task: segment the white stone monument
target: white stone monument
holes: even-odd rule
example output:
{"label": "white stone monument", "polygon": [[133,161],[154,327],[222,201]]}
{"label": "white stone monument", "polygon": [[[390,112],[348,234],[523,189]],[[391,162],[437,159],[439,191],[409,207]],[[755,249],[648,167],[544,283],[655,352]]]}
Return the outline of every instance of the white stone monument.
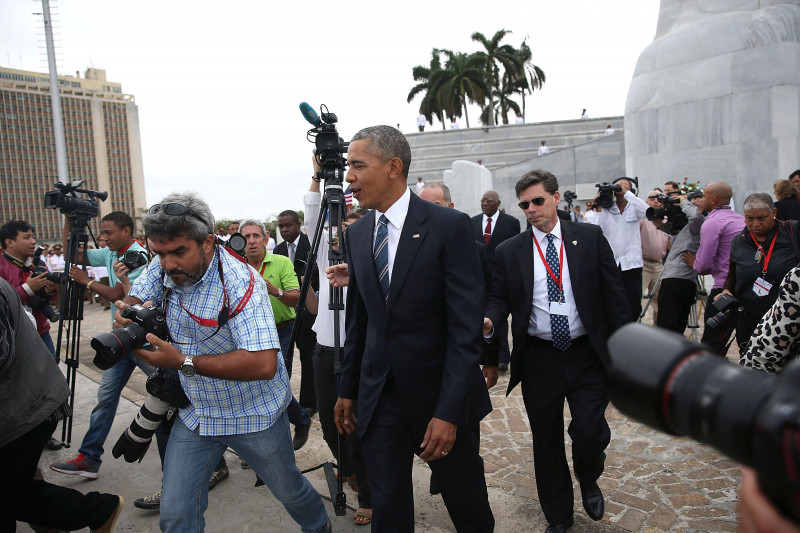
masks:
{"label": "white stone monument", "polygon": [[484,192],[493,189],[493,180],[491,171],[484,166],[470,161],[462,160],[457,160],[452,163],[451,168],[443,172],[443,180],[450,190],[452,200],[457,209],[471,216],[481,213],[480,200]]}

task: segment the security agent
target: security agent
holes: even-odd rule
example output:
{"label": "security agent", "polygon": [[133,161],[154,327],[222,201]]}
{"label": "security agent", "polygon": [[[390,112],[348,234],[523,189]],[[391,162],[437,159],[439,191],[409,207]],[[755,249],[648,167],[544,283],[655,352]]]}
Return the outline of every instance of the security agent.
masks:
{"label": "security agent", "polygon": [[583,506],[590,518],[600,520],[604,514],[603,494],[597,482],[604,469],[605,449],[610,441],[610,430],[604,416],[608,401],[605,388],[605,375],[611,363],[605,340],[631,316],[611,247],[597,226],[560,220],[556,210],[560,198],[557,179],[552,173],[539,169],[525,174],[514,187],[521,207],[533,228],[507,241],[497,248],[492,288],[484,321],[484,336],[491,338],[494,324],[504,322],[511,313],[514,344],[508,394],[521,382],[523,396],[533,435],[536,482],[542,509],[549,524],[546,533],[561,533],[573,526],[573,484],[565,453],[563,407],[566,398],[572,417],[568,432],[572,439],[573,467],[580,484]]}
{"label": "security agent", "polygon": [[[121,308],[137,303],[154,302],[163,306],[171,338],[168,343],[151,334],[146,335],[152,350],[138,349],[134,354],[154,366],[181,371],[181,384],[191,404],[181,409],[172,429],[165,457],[160,524],[162,531],[183,531],[188,523],[196,523],[199,530],[204,528],[203,514],[207,505],[208,481],[215,465],[227,447],[233,448],[252,468],[305,532],[330,531],[330,524],[321,498],[297,469],[285,410],[291,397],[286,369],[277,360],[279,344],[266,284],[250,267],[216,243],[213,217],[207,204],[194,193],[169,195],[151,208],[142,221],[151,251],[159,257],[134,283]],[[118,312],[114,318],[119,325],[128,323]]]}
{"label": "security agent", "polygon": [[71,414],[68,402],[70,391],[65,379],[38,334],[31,318],[24,309],[17,293],[9,283],[0,278],[0,390],[2,394],[0,405],[0,451],[7,460],[3,467],[3,479],[0,485],[0,531],[15,531],[17,519],[51,529],[75,530],[87,527],[96,532],[111,532],[124,504],[121,496],[92,492],[85,495],[73,489],[50,484],[42,480],[33,479],[44,445],[60,420]]}

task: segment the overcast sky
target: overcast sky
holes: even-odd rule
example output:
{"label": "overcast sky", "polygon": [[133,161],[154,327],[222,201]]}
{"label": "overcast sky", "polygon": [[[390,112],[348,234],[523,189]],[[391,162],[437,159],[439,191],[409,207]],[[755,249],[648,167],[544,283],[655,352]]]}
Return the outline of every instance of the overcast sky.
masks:
{"label": "overcast sky", "polygon": [[[578,0],[404,1],[273,1],[53,0],[52,7],[57,42],[59,74],[72,75],[89,67],[105,68],[108,80],[121,83],[123,92],[134,95],[139,110],[148,205],[174,190],[196,190],[207,200],[218,218],[266,217],[287,208],[299,209],[311,175],[310,158],[312,145],[304,138],[309,127],[297,109],[302,100],[317,108],[323,103],[339,117],[339,132],[347,141],[360,127],[400,123],[404,132],[414,131],[420,97],[407,105],[406,96],[413,85],[412,66],[428,64],[433,47],[469,52],[480,49],[469,37],[477,30],[490,38],[499,28],[513,31],[504,42],[518,46],[527,36],[534,61],[548,76],[544,88],[527,99],[527,122],[576,119],[584,106],[591,117],[623,115],[628,86],[639,54],[654,38],[658,12],[658,0]],[[0,65],[46,73],[47,67],[39,0],[3,0],[0,11]],[[477,125],[478,108],[470,110],[471,125]]]}

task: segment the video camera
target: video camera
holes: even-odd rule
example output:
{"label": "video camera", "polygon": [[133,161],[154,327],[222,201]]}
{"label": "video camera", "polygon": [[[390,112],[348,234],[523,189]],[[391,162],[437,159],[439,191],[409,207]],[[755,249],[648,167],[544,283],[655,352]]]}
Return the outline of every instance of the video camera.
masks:
{"label": "video camera", "polygon": [[[54,308],[47,293],[43,287],[35,292],[29,304],[32,310],[41,312],[50,322],[57,322],[60,318],[60,314],[58,310]],[[37,248],[32,258],[31,276],[38,276],[45,273],[45,279],[56,284],[60,284],[64,274],[60,272],[49,272],[41,257],[43,250],[42,246]]]}
{"label": "video camera", "polygon": [[663,432],[674,435],[687,435],[724,453],[733,459],[756,469],[761,487],[772,502],[787,516],[800,522],[800,362],[793,362],[778,376],[740,367],[706,351],[703,347],[678,334],[639,324],[628,324],[612,335],[608,343],[612,364],[608,379],[608,390],[611,401],[622,413]]}
{"label": "video camera", "polygon": [[107,333],[101,333],[92,338],[91,347],[97,352],[92,362],[103,371],[117,364],[124,354],[144,346],[147,342],[145,337],[147,333],[151,333],[164,340],[168,340],[169,332],[162,308],[155,306],[144,306],[136,304],[128,306],[120,312],[122,317],[132,321],[127,325]]}
{"label": "video camera", "polygon": [[663,206],[655,208],[649,207],[646,211],[646,219],[652,221],[663,221],[663,226],[662,230],[671,235],[675,235],[688,224],[688,218],[680,207],[681,199],[670,195],[659,194],[656,198]]}
{"label": "video camera", "polygon": [[[101,192],[78,188],[84,183],[80,179],[69,184],[57,183],[54,185],[56,190],[45,193],[44,204],[44,209],[59,209],[64,215],[80,218],[86,220],[99,216],[99,202],[96,200],[105,201],[108,196],[108,192]],[[77,197],[76,193],[81,193],[86,194],[89,198],[81,198]]]}
{"label": "video camera", "polygon": [[302,102],[299,107],[302,113],[308,122],[315,127],[307,132],[309,140],[313,139],[315,146],[315,155],[319,164],[322,169],[320,179],[328,182],[332,181],[340,183],[344,182],[344,168],[346,161],[342,154],[347,154],[349,142],[345,142],[338,134],[335,124],[338,120],[337,116],[329,111],[324,104],[320,106],[321,118],[308,103]]}
{"label": "video camera", "polygon": [[564,200],[568,205],[570,209],[571,210],[573,202],[574,202],[577,197],[576,193],[570,190],[566,190],[563,194],[563,198]]}
{"label": "video camera", "polygon": [[594,203],[604,209],[609,209],[615,204],[615,195],[614,193],[622,191],[622,187],[616,183],[622,180],[628,180],[632,186],[632,190],[636,195],[636,190],[638,187],[638,177],[631,178],[623,176],[614,180],[613,182],[603,182],[595,185],[598,189],[597,197]]}

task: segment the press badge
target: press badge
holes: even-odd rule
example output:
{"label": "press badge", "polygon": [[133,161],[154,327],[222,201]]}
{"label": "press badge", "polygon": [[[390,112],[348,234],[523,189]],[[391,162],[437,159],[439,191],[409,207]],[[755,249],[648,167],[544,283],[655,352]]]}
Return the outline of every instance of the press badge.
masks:
{"label": "press badge", "polygon": [[752,289],[755,294],[760,297],[768,295],[773,285],[760,277],[755,280],[755,282]]}
{"label": "press badge", "polygon": [[556,315],[569,316],[570,306],[568,303],[562,302],[550,302],[550,315]]}

